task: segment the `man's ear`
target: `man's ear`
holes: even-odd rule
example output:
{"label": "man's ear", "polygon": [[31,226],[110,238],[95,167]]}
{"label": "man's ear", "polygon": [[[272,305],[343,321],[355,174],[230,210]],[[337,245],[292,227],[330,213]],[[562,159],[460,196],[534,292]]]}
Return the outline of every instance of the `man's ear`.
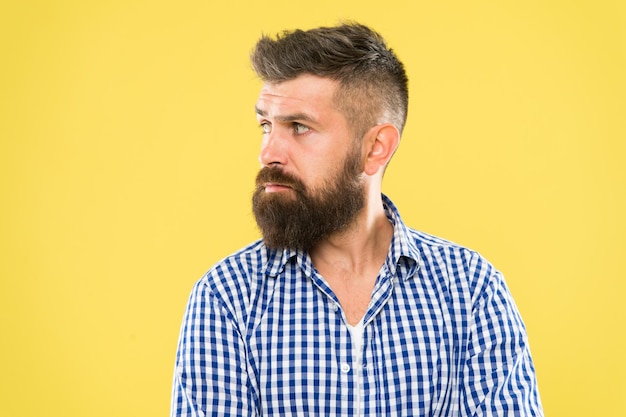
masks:
{"label": "man's ear", "polygon": [[400,139],[400,135],[397,128],[393,124],[387,123],[383,123],[375,126],[368,131],[365,137],[366,151],[364,166],[364,172],[368,175],[373,175],[385,167],[398,147]]}

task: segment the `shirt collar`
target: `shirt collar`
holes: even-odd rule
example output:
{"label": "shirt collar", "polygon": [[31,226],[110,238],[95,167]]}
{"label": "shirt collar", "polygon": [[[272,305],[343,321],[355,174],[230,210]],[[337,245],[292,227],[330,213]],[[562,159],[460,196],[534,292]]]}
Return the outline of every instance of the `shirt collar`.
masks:
{"label": "shirt collar", "polygon": [[265,246],[267,253],[267,261],[263,271],[265,275],[272,277],[276,277],[281,274],[286,264],[293,258],[299,256],[305,256],[305,254],[302,250],[290,249],[272,249]]}
{"label": "shirt collar", "polygon": [[[419,266],[420,260],[420,251],[409,237],[409,230],[402,220],[398,210],[390,199],[386,195],[382,194],[382,200],[386,216],[394,228],[393,236],[387,257],[385,262],[385,266],[390,276],[398,275],[403,279],[408,279],[412,277]],[[271,249],[267,248],[267,261],[263,270],[264,274],[272,277],[276,277],[281,274],[287,263],[293,259],[297,260],[303,271],[308,276],[312,275],[313,266],[307,251],[296,249]]]}
{"label": "shirt collar", "polygon": [[382,198],[385,214],[394,228],[394,232],[386,261],[386,267],[389,272],[389,276],[393,276],[398,275],[401,279],[405,280],[413,277],[420,264],[420,252],[412,239],[410,239],[409,229],[404,223],[401,218],[398,210],[392,201],[386,195],[382,194]]}

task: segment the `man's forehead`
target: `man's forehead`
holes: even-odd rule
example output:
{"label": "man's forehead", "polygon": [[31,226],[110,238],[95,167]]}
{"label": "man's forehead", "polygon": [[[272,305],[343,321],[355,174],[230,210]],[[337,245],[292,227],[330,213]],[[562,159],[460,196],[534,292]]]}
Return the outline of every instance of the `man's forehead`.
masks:
{"label": "man's forehead", "polygon": [[334,94],[338,86],[338,82],[332,79],[305,74],[292,79],[278,82],[265,82],[261,89],[261,96],[268,96],[280,98],[305,99],[309,98],[321,99],[325,98],[330,99]]}
{"label": "man's forehead", "polygon": [[256,106],[257,113],[263,115],[269,112],[308,112],[315,113],[325,108],[330,108],[334,107],[334,96],[337,86],[337,82],[329,79],[310,75],[303,75],[293,79],[280,82],[267,82],[262,86]]}

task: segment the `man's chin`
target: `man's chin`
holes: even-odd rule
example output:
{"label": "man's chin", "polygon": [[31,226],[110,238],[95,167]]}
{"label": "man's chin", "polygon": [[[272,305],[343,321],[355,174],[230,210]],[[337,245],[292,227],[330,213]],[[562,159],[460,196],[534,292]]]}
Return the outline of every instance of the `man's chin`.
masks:
{"label": "man's chin", "polygon": [[297,197],[296,191],[290,188],[286,188],[279,191],[265,191],[261,192],[260,196],[262,200],[270,202],[274,201],[278,202],[282,201],[289,202],[296,201]]}

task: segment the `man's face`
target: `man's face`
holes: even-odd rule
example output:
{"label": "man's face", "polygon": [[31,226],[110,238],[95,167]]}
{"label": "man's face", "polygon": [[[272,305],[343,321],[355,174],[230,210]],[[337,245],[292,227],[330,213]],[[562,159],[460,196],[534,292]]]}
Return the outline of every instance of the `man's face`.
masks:
{"label": "man's face", "polygon": [[310,249],[320,241],[348,226],[364,205],[364,186],[361,180],[361,148],[357,144],[345,118],[334,106],[333,95],[337,87],[335,81],[308,75],[304,75],[292,80],[276,84],[265,84],[257,103],[257,118],[263,130],[263,140],[260,157],[263,166],[257,178],[257,186],[253,199],[253,211],[266,243],[269,247]]}

